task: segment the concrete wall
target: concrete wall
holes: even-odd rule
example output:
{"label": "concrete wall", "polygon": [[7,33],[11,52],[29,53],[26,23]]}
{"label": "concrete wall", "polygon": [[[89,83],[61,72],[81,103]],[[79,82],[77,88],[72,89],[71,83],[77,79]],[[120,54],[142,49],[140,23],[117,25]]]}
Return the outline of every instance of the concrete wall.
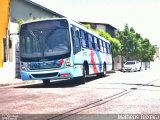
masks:
{"label": "concrete wall", "polygon": [[121,70],[122,68],[122,59],[120,55],[118,56],[113,58],[114,64],[114,70]]}
{"label": "concrete wall", "polygon": [[156,48],[156,52],[154,56],[154,60],[155,59],[158,57],[159,59],[160,56],[159,55],[160,51],[159,53],[160,50],[159,47],[154,47]]}
{"label": "concrete wall", "polygon": [[29,20],[27,19],[32,18],[44,18],[53,17],[54,15],[53,13],[49,12],[48,12],[45,10],[39,7],[35,6],[30,3],[29,3],[24,0],[11,0],[11,7],[10,12],[11,22],[16,22],[17,19]]}
{"label": "concrete wall", "polygon": [[96,25],[96,29],[102,30],[106,31],[106,29],[105,25],[102,25],[98,24],[100,25]]}

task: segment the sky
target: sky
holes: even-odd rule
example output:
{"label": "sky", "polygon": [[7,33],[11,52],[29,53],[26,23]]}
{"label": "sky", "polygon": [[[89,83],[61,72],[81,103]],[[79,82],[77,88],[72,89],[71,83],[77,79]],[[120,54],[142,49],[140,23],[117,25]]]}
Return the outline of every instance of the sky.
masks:
{"label": "sky", "polygon": [[142,34],[140,35],[144,38],[148,38],[153,45],[159,45],[160,47],[160,0],[31,0],[56,12],[77,21],[90,22],[106,23],[111,25],[115,27],[120,30],[124,30],[124,25],[128,23],[129,27],[133,27],[137,33]]}

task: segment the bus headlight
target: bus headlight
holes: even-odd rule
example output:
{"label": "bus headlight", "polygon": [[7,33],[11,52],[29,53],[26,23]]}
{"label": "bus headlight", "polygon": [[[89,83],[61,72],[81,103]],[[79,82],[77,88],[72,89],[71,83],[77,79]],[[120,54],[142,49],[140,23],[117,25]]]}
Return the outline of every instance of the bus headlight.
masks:
{"label": "bus headlight", "polygon": [[68,57],[66,60],[66,66],[70,66],[71,65],[70,60]]}
{"label": "bus headlight", "polygon": [[21,69],[23,71],[27,70],[26,69],[22,64]]}

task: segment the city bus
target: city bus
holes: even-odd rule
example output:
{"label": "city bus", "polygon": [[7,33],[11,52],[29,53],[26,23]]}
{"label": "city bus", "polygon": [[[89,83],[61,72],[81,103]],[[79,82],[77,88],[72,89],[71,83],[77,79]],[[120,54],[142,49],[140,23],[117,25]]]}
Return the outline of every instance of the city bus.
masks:
{"label": "city bus", "polygon": [[20,39],[20,74],[22,80],[42,80],[45,85],[49,85],[51,80],[69,80],[71,79],[76,80],[83,84],[85,83],[87,77],[95,75],[103,76],[107,75],[105,74],[112,69],[112,63],[111,46],[109,41],[98,35],[92,31],[87,29],[81,24],[75,21],[71,20],[67,18],[53,18],[51,19],[39,20],[22,24],[20,30],[20,35],[19,33]]}

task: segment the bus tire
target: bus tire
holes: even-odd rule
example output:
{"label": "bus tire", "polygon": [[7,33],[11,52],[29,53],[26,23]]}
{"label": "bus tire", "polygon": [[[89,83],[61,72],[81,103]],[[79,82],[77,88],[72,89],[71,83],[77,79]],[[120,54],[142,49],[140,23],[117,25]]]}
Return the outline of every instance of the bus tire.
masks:
{"label": "bus tire", "polygon": [[50,79],[45,79],[44,81],[43,79],[43,84],[46,86],[50,85]]}
{"label": "bus tire", "polygon": [[86,80],[86,76],[88,72],[87,70],[87,66],[85,65],[83,65],[82,78],[81,76],[80,82],[81,84],[85,84]]}
{"label": "bus tire", "polygon": [[105,77],[107,72],[106,65],[104,62],[103,69],[102,77]]}
{"label": "bus tire", "polygon": [[106,71],[107,73],[106,68],[106,64],[104,62],[103,67],[103,71],[97,75],[99,76],[97,77],[105,77],[106,75]]}

